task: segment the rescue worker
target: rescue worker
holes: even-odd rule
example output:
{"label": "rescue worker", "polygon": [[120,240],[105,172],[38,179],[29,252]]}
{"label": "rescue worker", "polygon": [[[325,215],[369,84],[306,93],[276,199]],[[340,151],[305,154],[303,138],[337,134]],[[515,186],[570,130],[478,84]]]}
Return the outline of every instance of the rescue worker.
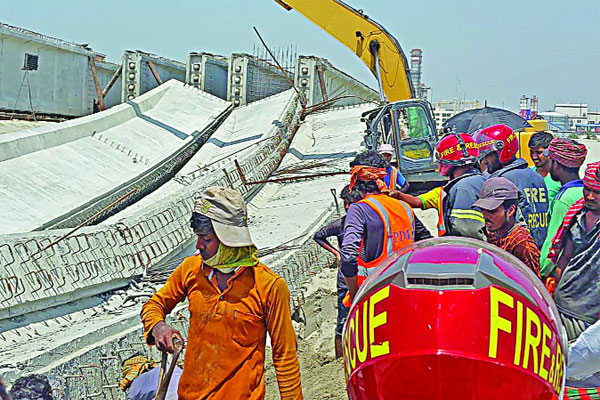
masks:
{"label": "rescue worker", "polygon": [[553,239],[548,257],[556,266],[553,274],[557,281],[555,301],[570,340],[576,338],[588,327],[596,322],[600,317],[600,242],[600,161],[587,165],[584,178],[583,197],[570,207],[559,229]]}
{"label": "rescue worker", "polygon": [[489,126],[476,134],[476,140],[479,146],[480,157],[491,177],[503,176],[515,184],[520,191],[519,208],[519,219],[522,217],[527,225],[538,247],[541,248],[547,234],[548,222],[548,192],[543,178],[538,174],[529,168],[526,161],[516,157],[519,146],[517,137],[511,128],[503,124]]}
{"label": "rescue worker", "polygon": [[394,151],[394,147],[390,144],[384,144],[379,145],[378,151],[381,156],[386,160],[388,164],[387,169],[387,174],[384,179],[386,187],[389,191],[398,190],[405,193],[408,189],[409,185],[406,179],[396,167],[391,164]]}
{"label": "rescue worker", "polygon": [[446,136],[440,140],[436,148],[439,158],[438,162],[440,172],[443,176],[447,176],[450,180],[445,186],[436,188],[419,196],[413,196],[406,194],[393,192],[391,195],[405,201],[414,208],[430,209],[435,207],[438,211],[438,236],[460,236],[486,240],[483,215],[480,211],[472,208],[479,196],[485,179],[477,168],[477,161],[478,152],[477,145],[471,136],[465,133],[453,134]]}
{"label": "rescue worker", "polygon": [[273,352],[273,362],[282,399],[302,399],[302,395],[296,337],[291,318],[289,290],[284,280],[260,262],[247,225],[247,212],[244,200],[238,192],[230,188],[211,187],[204,190],[195,202],[190,225],[198,237],[197,246],[199,254],[186,258],[171,275],[164,286],[145,303],[141,313],[147,344],[156,344],[159,350],[174,352],[173,338],[183,339],[178,331],[165,323],[165,318],[178,303],[188,299],[190,314],[187,349],[178,391],[179,400],[209,399],[262,399],[265,395],[265,375],[264,371],[266,334],[269,334]]}
{"label": "rescue worker", "polygon": [[541,250],[541,256],[540,263],[542,276],[547,276],[555,266],[546,258],[553,238],[560,226],[570,206],[583,196],[583,180],[580,179],[579,170],[581,166],[584,162],[587,154],[587,150],[586,146],[570,139],[555,138],[550,144],[548,150],[548,162],[550,165],[550,174],[554,180],[560,182],[561,187],[550,206],[549,216],[550,220],[548,229],[548,233]]}
{"label": "rescue worker", "polygon": [[[335,350],[336,358],[343,357],[342,342],[342,338],[343,326],[346,320],[350,308],[343,304],[343,300],[348,291],[341,269],[341,259],[340,250],[342,246],[344,233],[344,227],[346,215],[329,223],[324,226],[314,234],[313,239],[322,247],[333,254],[336,258],[338,267],[337,286],[337,318],[335,332]],[[351,204],[361,200],[363,196],[357,189],[350,193],[350,186],[346,185],[341,192],[341,197],[344,203],[344,208],[346,213]],[[327,240],[330,237],[336,237],[338,246],[337,249]]]}
{"label": "rescue worker", "polygon": [[554,137],[550,132],[543,131],[541,132],[537,132],[531,136],[528,145],[531,158],[534,164],[531,168],[543,177],[548,191],[548,202],[550,206],[553,200],[561,187],[561,183],[558,181],[553,179],[550,173],[551,162],[548,156],[547,150]]}
{"label": "rescue worker", "polygon": [[506,178],[500,177],[494,177],[488,179],[483,185],[480,198],[473,205],[482,210],[488,234],[488,242],[506,251],[519,259],[532,270],[535,275],[540,278],[540,268],[539,264],[540,252],[525,224],[516,222],[516,217],[518,198],[518,188]]}
{"label": "rescue worker", "polygon": [[[344,227],[344,238],[341,250],[341,268],[349,291],[347,296],[344,300],[345,305],[349,306],[360,285],[368,275],[370,271],[376,267],[390,255],[416,241],[431,237],[429,233],[416,218],[410,206],[404,202],[393,198],[383,193],[387,190],[383,181],[387,173],[385,160],[375,151],[369,151],[358,154],[350,164],[351,168],[350,191],[359,190],[363,199],[349,206]],[[416,225],[421,226],[417,231]]]}

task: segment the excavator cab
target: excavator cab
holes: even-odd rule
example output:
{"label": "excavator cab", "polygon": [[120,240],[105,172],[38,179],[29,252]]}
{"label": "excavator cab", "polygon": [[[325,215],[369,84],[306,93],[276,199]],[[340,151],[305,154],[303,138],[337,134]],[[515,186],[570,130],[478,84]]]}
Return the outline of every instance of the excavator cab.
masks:
{"label": "excavator cab", "polygon": [[414,190],[419,188],[426,189],[431,183],[445,180],[436,172],[437,164],[435,156],[435,150],[438,139],[435,125],[429,103],[418,99],[414,99],[386,104],[382,107],[363,113],[363,120],[367,125],[366,145],[368,149],[376,149],[380,143],[388,143],[393,145],[396,151],[396,158],[399,170],[409,181]]}

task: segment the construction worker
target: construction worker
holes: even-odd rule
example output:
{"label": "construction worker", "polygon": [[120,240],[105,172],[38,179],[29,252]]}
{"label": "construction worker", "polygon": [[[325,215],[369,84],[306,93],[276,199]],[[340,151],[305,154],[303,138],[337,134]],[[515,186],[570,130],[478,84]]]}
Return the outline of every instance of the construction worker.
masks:
{"label": "construction worker", "polygon": [[[329,223],[324,226],[314,234],[313,239],[322,247],[333,254],[336,258],[338,266],[337,287],[337,318],[335,332],[335,350],[336,358],[343,357],[342,338],[343,326],[346,320],[350,308],[343,304],[343,300],[348,291],[341,269],[341,257],[340,250],[342,246],[344,233],[344,227],[346,215]],[[350,193],[350,186],[346,185],[341,192],[341,197],[344,203],[344,208],[346,213],[351,204],[361,200],[363,196],[357,189]],[[338,246],[337,249],[327,240],[330,237],[336,237]]]}
{"label": "construction worker", "polygon": [[600,161],[587,165],[584,178],[583,197],[572,205],[567,212],[552,242],[548,257],[556,266],[553,275],[557,280],[555,299],[564,326],[570,340],[577,338],[582,332],[600,318],[600,247]]}
{"label": "construction worker", "polygon": [[528,145],[531,158],[534,164],[531,168],[543,177],[548,191],[548,202],[550,206],[553,200],[561,187],[561,183],[553,179],[550,173],[551,162],[549,159],[547,150],[554,137],[550,132],[543,131],[541,132],[537,132],[531,136]]}
{"label": "construction worker", "polygon": [[558,230],[570,206],[583,196],[583,180],[580,179],[579,170],[581,166],[584,162],[587,154],[587,150],[586,146],[570,139],[556,138],[551,142],[547,151],[551,177],[560,183],[561,187],[550,206],[549,215],[550,220],[548,229],[548,233],[541,250],[540,266],[542,276],[547,276],[551,273],[554,266],[548,259],[547,255],[551,245],[552,239]]}
{"label": "construction worker", "polygon": [[447,135],[439,141],[436,149],[439,157],[438,161],[440,173],[451,180],[444,186],[436,188],[419,196],[412,196],[407,194],[394,192],[391,195],[405,201],[414,208],[428,209],[433,208],[438,209],[438,236],[457,236],[470,237],[482,240],[486,240],[483,215],[479,210],[471,208],[478,198],[485,179],[477,168],[477,161],[478,152],[477,145],[471,136],[465,133],[453,133]]}
{"label": "construction worker", "polygon": [[387,173],[385,160],[375,151],[368,151],[360,154],[350,163],[351,169],[351,177],[350,190],[360,190],[363,199],[349,206],[344,227],[344,238],[341,250],[341,267],[349,292],[344,305],[349,306],[358,289],[369,273],[390,255],[416,241],[432,237],[425,229],[415,230],[416,224],[423,225],[416,218],[410,206],[381,192],[386,190],[383,180]]}
{"label": "construction worker", "polygon": [[537,173],[529,168],[527,162],[520,158],[516,158],[516,154],[519,148],[518,138],[511,128],[503,124],[489,126],[476,134],[476,140],[479,146],[480,157],[481,161],[485,166],[491,177],[503,176],[515,184],[520,192],[518,219],[523,218],[536,242],[537,247],[541,248],[547,234],[548,222],[548,192],[543,178]]}
{"label": "construction worker", "polygon": [[389,191],[398,190],[405,193],[408,189],[409,185],[406,179],[396,167],[391,164],[394,153],[394,149],[392,145],[383,143],[379,146],[378,151],[381,156],[386,160],[388,164],[387,169],[387,174],[384,179],[386,187]]}
{"label": "construction worker", "polygon": [[514,184],[504,177],[491,177],[483,185],[480,198],[473,205],[482,210],[488,235],[488,242],[504,250],[518,258],[540,278],[540,268],[539,263],[540,253],[529,231],[524,223],[517,223],[516,218],[518,199],[518,189]]}
{"label": "construction worker", "polygon": [[[137,354],[122,362],[121,369],[123,378],[119,384],[119,386],[125,393],[126,400],[153,400],[159,387],[161,368],[141,354]],[[178,400],[177,391],[182,369],[177,366],[175,366],[166,391],[165,400]]]}
{"label": "construction worker", "polygon": [[179,400],[206,399],[262,399],[265,395],[265,381],[264,366],[266,334],[269,334],[273,352],[273,361],[282,399],[302,399],[302,395],[296,337],[291,318],[289,290],[284,280],[260,262],[247,225],[247,210],[242,196],[234,189],[211,187],[203,191],[195,203],[191,219],[191,226],[198,238],[196,246],[200,254],[186,258],[171,275],[164,286],[143,306],[141,313],[147,344],[156,344],[159,350],[174,352],[173,338],[183,339],[178,331],[165,323],[165,317],[179,303],[188,298],[190,315],[187,349],[178,391]]}

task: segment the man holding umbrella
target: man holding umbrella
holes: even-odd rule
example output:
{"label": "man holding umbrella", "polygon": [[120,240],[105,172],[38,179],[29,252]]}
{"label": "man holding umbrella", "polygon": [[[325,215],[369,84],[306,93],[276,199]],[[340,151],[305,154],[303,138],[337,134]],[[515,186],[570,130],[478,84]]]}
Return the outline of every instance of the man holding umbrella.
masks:
{"label": "man holding umbrella", "polygon": [[541,248],[547,235],[548,223],[548,192],[543,178],[529,167],[525,160],[515,157],[519,147],[517,136],[509,126],[501,124],[487,127],[475,135],[476,140],[479,146],[480,160],[486,167],[490,177],[504,177],[511,181],[519,189],[520,195],[518,208],[521,216],[527,225],[536,243],[537,247]]}

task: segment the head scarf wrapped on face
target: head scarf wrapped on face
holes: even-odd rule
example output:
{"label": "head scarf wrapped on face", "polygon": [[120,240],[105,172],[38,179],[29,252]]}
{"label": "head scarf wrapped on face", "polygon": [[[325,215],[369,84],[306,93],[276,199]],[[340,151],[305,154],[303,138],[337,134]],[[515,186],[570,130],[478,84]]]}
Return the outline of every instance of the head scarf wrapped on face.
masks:
{"label": "head scarf wrapped on face", "polygon": [[[548,258],[552,263],[556,264],[562,248],[562,240],[565,233],[570,227],[572,222],[576,215],[584,209],[585,205],[585,198],[583,197],[575,202],[568,210],[561,225],[552,239],[551,246],[548,253]],[[596,162],[588,165],[585,172],[584,182],[584,186],[592,190],[600,190],[600,162]]]}
{"label": "head scarf wrapped on face", "polygon": [[384,179],[387,174],[387,169],[363,165],[358,165],[351,168],[350,192],[352,192],[354,186],[357,181],[374,181],[381,192],[383,193],[388,191],[384,181]]}
{"label": "head scarf wrapped on face", "polygon": [[254,245],[241,247],[231,247],[224,245],[221,241],[217,252],[213,257],[203,260],[204,263],[224,273],[230,273],[235,271],[241,267],[255,267],[259,262],[257,254],[257,249]]}
{"label": "head scarf wrapped on face", "polygon": [[220,243],[217,252],[211,257],[202,261],[206,264],[225,273],[231,273],[241,267],[251,267],[256,266],[259,262],[257,254],[257,248],[253,245],[235,247],[225,245],[213,227],[212,222],[209,218],[194,211],[190,220],[192,228],[203,233],[214,233],[218,238]]}
{"label": "head scarf wrapped on face", "polygon": [[571,139],[555,138],[550,143],[548,150],[548,157],[566,167],[573,168],[579,168],[584,163],[587,153],[587,149],[585,145]]}
{"label": "head scarf wrapped on face", "polygon": [[593,163],[589,164],[586,169],[585,174],[583,181],[585,186],[591,190],[600,191],[600,161]]}
{"label": "head scarf wrapped on face", "polygon": [[215,255],[202,261],[206,264],[225,273],[231,273],[242,267],[252,267],[258,265],[257,249],[251,239],[247,224],[247,209],[243,198],[237,191],[227,188],[211,187],[204,190],[196,200],[192,215],[191,224],[193,229],[214,233],[220,241],[218,250]]}

